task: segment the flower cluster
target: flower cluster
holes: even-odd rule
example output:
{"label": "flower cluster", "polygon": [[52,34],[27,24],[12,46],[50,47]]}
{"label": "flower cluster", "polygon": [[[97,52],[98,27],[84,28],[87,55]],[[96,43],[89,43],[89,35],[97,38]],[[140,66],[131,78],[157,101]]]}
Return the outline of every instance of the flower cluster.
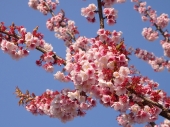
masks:
{"label": "flower cluster", "polygon": [[[127,0],[103,0],[102,3],[103,7],[104,5],[104,9],[103,12],[105,16],[106,14],[106,17],[102,17],[107,19],[107,24],[110,25],[114,25],[116,22],[117,15],[117,11],[113,8],[112,7],[113,4],[116,3],[123,3]],[[85,17],[86,17],[86,18],[88,21],[93,23],[93,21],[94,23],[96,19],[95,18],[95,13],[97,13],[100,11],[96,10],[98,8],[94,5],[96,4],[89,4],[89,6],[85,8],[82,8],[81,11],[81,15]]]}
{"label": "flower cluster", "polygon": [[162,47],[164,50],[164,55],[168,57],[170,57],[170,43],[166,42],[164,42],[163,44],[162,42]]}
{"label": "flower cluster", "polygon": [[51,30],[49,31],[54,31],[54,28],[57,27],[59,28],[63,23],[64,26],[65,22],[62,20],[64,20],[64,16],[63,13],[59,13],[53,17],[46,22],[47,29]]}
{"label": "flower cluster", "polygon": [[58,80],[62,82],[66,82],[70,81],[70,80],[69,76],[65,76],[63,72],[58,71],[55,75],[54,73],[54,79]]}
{"label": "flower cluster", "polygon": [[[99,29],[97,32],[98,36],[99,34],[99,39],[102,41],[108,41],[108,42],[112,41],[116,44],[118,44],[121,40],[122,32],[121,31],[117,32],[115,30],[112,32],[102,29]],[[111,35],[110,34],[112,35],[111,38],[107,36]]]}
{"label": "flower cluster", "polygon": [[[40,11],[41,12],[45,15],[50,12],[52,16],[46,23],[47,28],[51,31],[52,31],[56,32],[55,36],[60,39],[64,40],[66,46],[69,46],[72,42],[72,40],[75,40],[75,35],[79,33],[76,26],[75,25],[74,21],[70,20],[69,21],[66,17],[65,19],[65,14],[63,10],[61,10],[61,12],[56,15],[54,14],[53,10],[55,10],[57,5],[59,4],[59,1],[57,0],[54,2],[53,2],[50,0],[45,0],[47,1],[41,0],[30,0],[28,3],[29,6]],[[93,4],[90,8],[91,9],[93,8]]]}
{"label": "flower cluster", "polygon": [[[135,5],[134,8],[136,10],[142,15],[142,19],[143,21],[147,21],[149,19],[152,24],[156,27],[157,31],[155,31],[151,29],[153,28],[144,28],[142,32],[142,34],[145,38],[146,39],[150,41],[153,41],[157,39],[159,35],[158,34],[157,30],[158,31],[162,34],[164,38],[165,39],[160,41],[160,42],[164,51],[164,56],[170,57],[170,47],[169,40],[170,34],[166,31],[161,30],[166,27],[168,24],[170,20],[170,19],[167,14],[164,13],[157,17],[156,11],[151,8],[151,6],[146,7],[146,2],[140,2],[137,0],[130,0],[133,2],[137,2],[138,5]],[[140,58],[141,58],[148,62],[156,72],[162,71],[164,68],[165,66],[168,70],[169,72],[170,66],[169,61],[164,60],[163,58],[159,58],[155,57],[152,55],[150,55],[154,57],[153,59],[149,59],[151,58],[147,56],[151,54],[145,51],[144,52],[146,53],[141,53],[144,51],[142,50],[137,50],[135,54]]]}
{"label": "flower cluster", "polygon": [[110,25],[114,25],[116,22],[117,15],[117,11],[113,8],[104,8],[103,12],[106,16],[107,20],[107,24]]}
{"label": "flower cluster", "polygon": [[28,104],[26,105],[26,109],[33,114],[38,115],[36,114],[43,115],[47,115],[53,118],[57,118],[61,120],[62,122],[66,122],[72,120],[76,117],[79,116],[84,116],[86,113],[83,111],[90,109],[95,106],[96,102],[92,98],[84,96],[84,95],[77,91],[71,91],[67,89],[61,91],[61,92],[49,90],[48,89],[40,96],[36,96],[34,100],[33,100]]}
{"label": "flower cluster", "polygon": [[[36,63],[38,66],[42,66],[42,62],[46,62],[45,63],[43,66],[44,69],[48,72],[53,72],[53,65],[56,64],[60,65],[64,63],[64,61],[60,58],[55,58],[55,52],[54,54],[52,45],[46,42],[45,41],[42,34],[37,32],[38,27],[34,29],[33,32],[26,32],[26,29],[22,26],[10,26],[8,31],[7,29],[8,28],[4,26],[4,23],[1,23],[0,29],[1,27],[0,34],[1,32],[0,37],[1,37],[0,42],[0,47],[4,52],[9,54],[13,59],[17,60],[26,56],[29,54],[29,50],[33,50],[37,48],[37,49],[42,51],[44,53],[40,58],[40,59],[36,61]],[[17,30],[19,34],[17,35],[15,34],[16,32]]]}
{"label": "flower cluster", "polygon": [[[96,38],[87,39],[86,37],[79,37],[76,42],[67,48],[65,71],[69,74],[66,76],[61,72],[57,72],[56,76],[59,81],[65,81],[66,77],[70,79],[74,84],[76,90],[84,92],[95,98],[99,99],[104,106],[111,107],[118,111],[122,113],[130,109],[130,113],[125,115],[127,119],[121,118],[125,116],[120,115],[117,120],[122,126],[126,125],[130,125],[134,123],[142,123],[155,121],[160,113],[161,109],[157,107],[150,107],[143,104],[143,99],[139,99],[138,94],[145,97],[145,96],[152,100],[161,104],[164,106],[167,105],[167,107],[170,103],[167,98],[165,92],[157,90],[156,89],[159,85],[146,77],[142,77],[130,76],[131,72],[130,68],[127,67],[128,61],[127,57],[128,53],[125,48],[124,44],[120,42],[121,32],[117,32],[115,31],[111,32],[103,29],[99,29],[97,33],[98,33],[98,37]],[[149,55],[147,56],[142,56],[142,52],[137,49],[136,53],[142,57],[149,62],[151,60],[156,62],[152,65],[160,64],[158,59],[152,54],[148,53],[143,53],[143,55]],[[79,98],[80,92],[73,93],[69,93],[68,95],[72,100],[76,99],[80,101],[84,100],[84,98]],[[131,95],[127,94],[129,90],[132,92]],[[141,103],[142,105],[135,104],[136,102]]]}
{"label": "flower cluster", "polygon": [[163,71],[164,68],[166,64],[165,60],[162,58],[157,58],[154,60],[150,60],[149,63],[154,70],[154,71],[158,72]]}
{"label": "flower cluster", "polygon": [[[137,2],[137,5],[134,6],[134,9],[138,11],[141,14],[142,18],[143,21],[147,21],[149,18],[149,20],[153,25],[154,27],[155,25],[156,29],[160,31],[165,38],[166,38],[164,34],[164,33],[166,33],[161,30],[166,27],[168,24],[170,20],[169,16],[167,16],[169,15],[164,13],[159,16],[157,16],[156,11],[151,8],[151,6],[146,7],[146,2],[140,2],[137,0],[130,0],[133,2]],[[156,40],[158,37],[158,33],[157,31],[153,31],[152,28],[144,28],[142,34],[147,40],[152,41]]]}
{"label": "flower cluster", "polygon": [[30,112],[35,115],[39,114],[42,115],[46,114],[47,115],[51,116],[50,109],[51,102],[59,92],[57,91],[53,92],[53,91],[47,89],[46,92],[45,92],[40,96],[36,96],[33,101],[32,101],[28,104],[26,106],[26,110]]}
{"label": "flower cluster", "polygon": [[56,5],[58,5],[60,1],[56,0],[56,2],[52,2],[51,0],[45,0],[47,1],[41,0],[30,0],[28,3],[31,8],[37,9],[41,12],[46,15],[46,14],[50,12],[52,14],[52,18],[49,19],[46,23],[47,28],[51,31],[55,31],[56,32],[55,36],[60,39],[64,40],[66,46],[70,45],[75,38],[75,34],[79,34],[79,33],[76,26],[75,25],[74,21],[70,20],[69,20],[66,18],[63,10],[61,10],[61,12],[56,15],[52,11],[56,9]]}
{"label": "flower cluster", "polygon": [[[154,127],[169,127],[170,125],[170,121],[167,119],[165,119],[164,122],[160,123],[160,125],[154,125],[155,126]],[[144,126],[146,127],[153,127],[154,126],[153,125],[152,125],[148,123],[148,124]]]}
{"label": "flower cluster", "polygon": [[95,5],[96,4],[89,4],[89,6],[85,8],[82,8],[81,11],[81,15],[85,17],[86,17],[86,18],[88,21],[93,23],[94,21],[95,23],[95,12],[97,8]]}
{"label": "flower cluster", "polygon": [[116,0],[103,0],[103,6],[107,8],[111,7],[118,1]]}
{"label": "flower cluster", "polygon": [[132,127],[132,124],[136,123],[140,124],[142,123],[155,121],[157,118],[157,117],[161,111],[160,109],[156,107],[152,107],[152,108],[148,106],[144,106],[142,109],[139,105],[135,104],[130,108],[131,112],[132,113],[126,114],[124,113],[118,116],[117,119],[118,122],[121,126],[126,127]]}
{"label": "flower cluster", "polygon": [[75,40],[75,35],[78,34],[79,34],[79,33],[76,26],[75,27],[75,22],[71,20],[68,20],[67,25],[65,27],[61,27],[61,25],[59,28],[57,27],[54,28],[55,33],[56,32],[55,36],[60,39],[64,40],[66,46],[69,46],[72,42],[72,40]]}
{"label": "flower cluster", "polygon": [[29,51],[25,49],[21,48],[17,46],[12,42],[10,42],[6,40],[2,40],[0,43],[2,45],[0,45],[2,50],[6,53],[8,53],[13,59],[17,60],[26,56],[29,54]]}
{"label": "flower cluster", "polygon": [[126,0],[117,0],[117,3],[122,3],[126,2]]}
{"label": "flower cluster", "polygon": [[158,39],[158,32],[151,29],[153,28],[150,27],[148,28],[143,28],[142,34],[145,38],[146,39],[149,41],[156,41],[154,40]]}
{"label": "flower cluster", "polygon": [[29,0],[28,4],[29,6],[30,7],[34,9],[38,10],[45,15],[47,15],[50,11],[50,9],[55,10],[57,5],[59,4],[59,1],[57,0],[54,2],[53,2],[50,0],[45,0],[47,1],[41,0]]}
{"label": "flower cluster", "polygon": [[75,27],[75,22],[71,20],[67,20],[69,19],[65,18],[64,13],[63,11],[59,13],[55,16],[54,16],[46,22],[46,25],[49,30],[52,31],[56,32],[55,36],[60,39],[62,39],[65,43],[66,46],[68,46],[72,43],[72,39],[73,41],[75,36],[77,34],[79,34],[79,33],[76,26]]}
{"label": "flower cluster", "polygon": [[158,72],[163,71],[163,70],[166,66],[169,71],[169,63],[167,63],[167,61],[162,57],[157,57],[152,53],[148,52],[148,51],[137,48],[135,51],[135,55],[139,58],[147,62],[149,63],[147,64],[150,64],[153,69],[154,69],[154,71]]}
{"label": "flower cluster", "polygon": [[170,20],[168,16],[169,15],[164,13],[162,14],[158,17],[157,16],[157,20],[156,24],[161,28],[165,28],[168,24]]}

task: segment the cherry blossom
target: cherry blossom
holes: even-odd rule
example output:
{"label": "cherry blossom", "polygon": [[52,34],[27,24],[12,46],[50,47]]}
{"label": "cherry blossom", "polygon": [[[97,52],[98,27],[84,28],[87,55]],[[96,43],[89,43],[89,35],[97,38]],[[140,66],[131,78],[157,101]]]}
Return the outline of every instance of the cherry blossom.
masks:
{"label": "cherry blossom", "polygon": [[157,20],[156,24],[161,28],[165,28],[168,24],[170,20],[168,16],[169,15],[164,13],[162,14],[158,17],[157,16]]}
{"label": "cherry blossom", "polygon": [[145,38],[146,39],[149,41],[156,41],[154,40],[158,39],[158,32],[157,31],[153,31],[152,28],[143,28],[142,34]]}
{"label": "cherry blossom", "polygon": [[[90,22],[96,22],[95,14],[99,14],[100,19],[100,29],[97,30],[97,36],[90,38],[83,36],[77,36],[79,33],[77,26],[75,26],[75,22],[65,17],[65,13],[62,9],[56,16],[53,11],[59,3],[59,1],[52,2],[51,0],[29,0],[28,4],[31,8],[36,9],[45,15],[49,13],[53,16],[47,20],[46,25],[47,29],[55,32],[55,36],[65,42],[66,48],[66,56],[65,60],[61,58],[53,51],[53,47],[43,39],[44,36],[40,33],[38,33],[38,26],[31,32],[27,32],[25,27],[12,25],[10,27],[6,27],[3,22],[0,25],[0,49],[9,54],[12,58],[17,60],[26,56],[29,54],[29,50],[33,50],[37,49],[43,53],[36,62],[37,66],[41,66],[48,72],[54,72],[54,65],[64,65],[63,70],[61,71],[57,71],[54,75],[54,79],[64,82],[73,82],[75,90],[64,89],[60,92],[47,89],[41,96],[31,96],[32,98],[26,101],[26,110],[36,115],[47,115],[53,118],[57,118],[63,122],[67,122],[72,120],[78,116],[84,116],[88,110],[96,106],[96,100],[106,107],[109,107],[119,112],[121,114],[116,118],[119,124],[124,127],[130,127],[134,124],[152,123],[157,120],[159,115],[161,115],[168,119],[170,104],[170,97],[162,90],[158,89],[159,84],[155,82],[147,77],[138,74],[129,64],[129,56],[133,51],[137,57],[149,63],[156,72],[162,71],[165,67],[170,71],[170,62],[162,57],[157,57],[152,53],[138,48],[131,52],[126,46],[122,37],[123,32],[114,30],[110,31],[105,29],[103,23],[105,18],[108,25],[115,25],[118,14],[116,10],[112,6],[116,3],[124,3],[126,0],[103,0],[98,8],[95,4],[90,4],[86,7],[81,9],[81,15],[85,17]],[[168,15],[164,13],[157,17],[156,10],[152,10],[151,6],[146,7],[146,2],[140,2],[137,0],[130,0],[136,3],[134,7],[141,15],[143,21],[149,21],[156,30],[150,27],[148,28],[143,28],[142,35],[149,41],[155,41],[159,36],[159,31],[164,38],[161,43],[165,56],[170,57],[169,33],[162,30],[164,28],[168,25],[169,21]],[[28,93],[26,97],[19,90],[20,100],[30,97]],[[170,122],[166,120],[159,126],[169,126]],[[151,124],[146,125],[146,127],[150,127]],[[6,36],[7,34],[10,38]]]}
{"label": "cherry blossom", "polygon": [[81,11],[81,15],[87,18],[89,22],[94,22],[95,20],[95,12],[97,8],[95,5],[96,4],[89,4],[89,6],[85,8],[82,8]]}

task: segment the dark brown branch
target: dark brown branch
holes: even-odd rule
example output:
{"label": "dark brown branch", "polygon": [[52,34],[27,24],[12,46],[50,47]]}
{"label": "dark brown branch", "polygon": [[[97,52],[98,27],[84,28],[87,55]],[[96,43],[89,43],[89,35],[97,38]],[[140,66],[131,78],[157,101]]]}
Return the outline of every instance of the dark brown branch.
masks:
{"label": "dark brown branch", "polygon": [[155,122],[150,122],[149,124],[153,127],[156,125]]}
{"label": "dark brown branch", "polygon": [[100,23],[100,28],[104,28],[104,20],[102,10],[103,12],[102,7],[102,5],[101,0],[97,0],[98,4],[98,10]]}

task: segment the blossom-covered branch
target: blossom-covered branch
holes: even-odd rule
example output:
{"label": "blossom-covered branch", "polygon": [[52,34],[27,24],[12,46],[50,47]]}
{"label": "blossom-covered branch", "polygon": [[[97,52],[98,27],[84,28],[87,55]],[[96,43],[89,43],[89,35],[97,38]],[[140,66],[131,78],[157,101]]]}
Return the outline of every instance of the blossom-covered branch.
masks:
{"label": "blossom-covered branch", "polygon": [[[29,50],[32,50],[37,49],[37,50],[42,52],[43,54],[40,59],[41,60],[36,61],[37,65],[42,65],[42,62],[46,62],[43,66],[43,67],[46,71],[51,72],[53,71],[53,65],[55,64],[62,65],[60,64],[66,65],[65,60],[58,56],[52,51],[53,49],[53,48],[50,44],[45,42],[45,40],[43,40],[43,36],[42,34],[37,32],[38,28],[37,26],[35,29],[31,32],[33,33],[27,32],[26,33],[26,29],[22,26],[17,26],[13,24],[9,27],[9,30],[7,30],[7,27],[3,24],[5,23],[1,22],[0,29],[0,46],[3,51],[9,54],[12,58],[17,60],[26,56],[29,54]],[[17,30],[20,35],[15,34]]]}
{"label": "blossom-covered branch", "polygon": [[[48,29],[52,31],[56,32],[56,37],[63,40],[66,45],[66,56],[65,60],[61,59],[57,56],[57,62],[65,65],[62,72],[58,71],[54,74],[54,78],[62,82],[66,82],[70,81],[74,83],[75,90],[64,89],[60,92],[47,89],[42,95],[38,96],[32,95],[28,92],[24,95],[17,86],[16,93],[20,100],[19,104],[25,104],[27,110],[33,114],[46,115],[55,118],[59,118],[62,122],[66,122],[72,120],[76,117],[85,115],[85,111],[90,109],[96,105],[96,100],[99,100],[104,106],[112,108],[119,112],[121,114],[116,118],[119,124],[124,127],[132,127],[133,124],[150,123],[149,125],[155,126],[155,122],[160,115],[170,120],[170,99],[163,90],[158,89],[159,84],[148,78],[137,74],[129,65],[129,55],[131,55],[130,51],[126,49],[125,41],[122,38],[122,32],[114,30],[110,31],[104,29],[104,19],[107,19],[108,25],[115,25],[118,12],[112,7],[115,3],[122,3],[126,0],[98,0],[98,11],[95,4],[89,4],[89,6],[81,9],[81,14],[86,17],[88,21],[93,22],[95,21],[95,14],[98,13],[100,22],[100,28],[97,32],[97,37],[89,38],[82,36],[76,37],[79,32],[76,27],[74,21],[68,20],[65,16],[64,10],[55,15],[53,11],[58,3],[58,0],[54,2],[50,0],[29,0],[29,6],[45,14],[51,13],[52,17],[46,23]],[[22,27],[17,27],[13,25],[7,30],[3,23],[1,23],[1,31],[0,37],[1,49],[6,52],[15,57],[25,52],[29,49],[33,49],[37,48],[44,53],[37,62],[38,66],[42,64],[42,62],[47,62],[43,67],[48,71],[53,71],[53,65],[56,64],[54,56],[56,57],[55,53],[52,51],[52,47],[43,40],[43,35],[37,32],[38,28],[34,29],[32,33],[26,31],[26,29]],[[155,40],[158,36],[157,32],[151,29],[145,28],[143,34],[145,38],[151,41]],[[145,4],[140,3],[139,11],[145,10]],[[154,56],[151,55],[147,60],[157,60]],[[169,53],[168,49],[164,51],[167,55]],[[19,35],[16,35],[15,30],[19,31]],[[163,124],[169,124],[166,120]],[[160,26],[165,27],[166,23]],[[166,49],[169,46],[164,45]],[[106,17],[102,17],[104,13]]]}

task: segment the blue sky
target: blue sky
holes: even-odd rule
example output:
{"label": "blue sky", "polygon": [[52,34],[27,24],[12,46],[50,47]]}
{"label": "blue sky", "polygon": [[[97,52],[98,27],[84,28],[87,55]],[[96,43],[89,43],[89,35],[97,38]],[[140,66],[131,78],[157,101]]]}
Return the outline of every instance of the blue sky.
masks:
{"label": "blue sky", "polygon": [[[104,107],[98,103],[97,107],[87,112],[86,116],[83,118],[76,118],[72,121],[67,123],[62,123],[57,119],[53,119],[46,116],[35,116],[25,110],[23,106],[18,106],[18,100],[15,96],[14,92],[17,85],[20,89],[24,91],[28,90],[38,95],[42,94],[46,89],[59,90],[59,91],[64,88],[74,88],[72,83],[65,84],[55,80],[54,81],[53,74],[45,72],[42,68],[36,66],[35,61],[39,59],[41,53],[37,51],[31,51],[29,56],[18,61],[13,60],[6,54],[0,51],[0,120],[0,127],[45,127],[54,127],[58,126],[63,127],[108,127],[115,127],[119,126],[115,120],[118,113],[112,109]],[[32,9],[28,7],[28,0],[3,0],[0,4],[0,22],[3,21],[8,27],[13,22],[17,25],[22,25],[26,27],[27,31],[31,31],[37,26],[39,26],[39,31],[45,35],[45,40],[53,45],[54,49],[58,55],[64,58],[65,54],[65,47],[63,42],[54,37],[54,33],[47,30],[45,25],[47,20],[51,15],[45,16],[39,12]],[[118,14],[117,25],[109,27],[106,24],[106,29],[112,30],[122,31],[125,42],[127,46],[131,46],[135,48],[139,47],[155,53],[158,57],[163,56],[163,51],[160,45],[159,41],[161,37],[157,41],[153,42],[149,42],[144,39],[141,34],[142,28],[150,26],[150,23],[142,22],[139,13],[133,10],[133,4],[129,0],[124,4],[118,4],[113,7],[118,10]],[[66,15],[69,19],[74,20],[80,32],[80,35],[88,37],[94,37],[99,27],[99,20],[94,24],[88,23],[85,18],[81,16],[80,8],[88,6],[91,3],[96,3],[97,0],[86,0],[86,3],[82,0],[60,0],[60,4],[56,12],[57,12],[61,9],[65,10]],[[130,64],[134,64],[139,71],[144,75],[147,76],[160,84],[160,88],[163,89],[170,95],[170,83],[169,72],[166,70],[162,72],[156,73],[151,69],[150,65],[140,60],[133,56],[131,56]],[[165,13],[170,13],[170,7],[169,9],[170,1],[168,0],[158,1],[148,0],[146,5],[151,5],[157,12],[158,14]],[[63,69],[63,68],[55,66],[55,71]],[[170,29],[169,25],[166,29]],[[98,15],[96,15],[97,20],[98,19]]]}

